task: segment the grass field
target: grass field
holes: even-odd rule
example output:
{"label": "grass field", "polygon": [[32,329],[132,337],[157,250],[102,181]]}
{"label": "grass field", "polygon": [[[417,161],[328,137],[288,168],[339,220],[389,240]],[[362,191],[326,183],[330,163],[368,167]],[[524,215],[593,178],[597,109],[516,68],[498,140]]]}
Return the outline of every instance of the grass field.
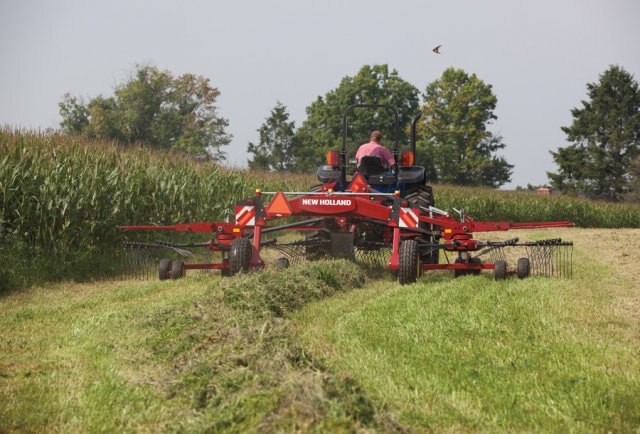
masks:
{"label": "grass field", "polygon": [[569,229],[548,233],[576,241],[574,280],[538,278],[494,282],[489,274],[455,279],[446,273],[431,273],[412,286],[400,287],[390,278],[365,280],[366,270],[342,261],[294,267],[282,273],[269,271],[222,280],[215,276],[194,276],[178,282],[111,281],[86,284],[64,283],[1,295],[0,305],[0,432],[175,431],[247,432],[422,432],[426,431],[513,432],[638,432],[640,425],[640,280],[636,274],[636,262],[626,246],[640,243],[640,230],[601,230]]}
{"label": "grass field", "polygon": [[382,282],[308,306],[296,316],[296,333],[311,354],[326,360],[329,366],[348,371],[376,402],[384,403],[399,422],[421,431],[639,432],[640,428],[640,281],[637,275],[637,265],[625,247],[640,242],[640,231],[564,230],[551,233],[576,241],[574,280],[557,280],[542,278],[496,282],[485,276],[471,276],[455,280],[435,273],[408,287],[400,287],[391,282]]}

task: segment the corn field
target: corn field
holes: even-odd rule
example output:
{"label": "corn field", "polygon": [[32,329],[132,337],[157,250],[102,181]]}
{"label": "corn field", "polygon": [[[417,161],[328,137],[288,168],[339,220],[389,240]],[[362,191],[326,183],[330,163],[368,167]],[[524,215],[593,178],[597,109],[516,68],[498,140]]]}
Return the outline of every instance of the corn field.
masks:
{"label": "corn field", "polygon": [[609,228],[635,228],[640,227],[640,204],[616,203],[590,200],[560,195],[540,196],[532,192],[501,191],[488,188],[439,185],[434,187],[435,200],[438,207],[450,211],[454,208],[463,208],[465,213],[478,220],[488,220],[518,222],[551,221],[571,221],[580,227]]}
{"label": "corn field", "polygon": [[55,253],[61,250],[89,250],[116,244],[123,236],[116,225],[131,224],[168,224],[176,222],[217,220],[223,218],[224,210],[233,206],[235,201],[250,194],[256,181],[244,172],[225,170],[211,164],[197,164],[178,154],[162,154],[140,149],[123,149],[112,143],[92,143],[88,145],[76,139],[61,136],[3,131],[0,136],[0,236],[24,242],[37,251]]}

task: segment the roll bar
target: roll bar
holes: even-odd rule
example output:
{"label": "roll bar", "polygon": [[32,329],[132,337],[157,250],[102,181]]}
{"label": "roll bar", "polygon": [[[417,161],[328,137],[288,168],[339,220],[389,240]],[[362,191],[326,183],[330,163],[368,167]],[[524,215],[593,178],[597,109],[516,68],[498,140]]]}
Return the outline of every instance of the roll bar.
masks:
{"label": "roll bar", "polygon": [[395,107],[385,104],[352,104],[343,111],[343,141],[341,155],[341,167],[342,165],[341,174],[341,181],[344,185],[346,182],[347,146],[347,116],[354,108],[383,108],[390,111],[394,114],[395,120],[394,143],[393,153],[395,162],[394,168],[396,172],[398,171],[399,139],[399,115]]}
{"label": "roll bar", "polygon": [[416,154],[416,127],[417,123],[421,117],[422,115],[422,111],[420,111],[413,119],[411,123],[410,132],[410,142],[411,150],[413,153],[415,157]]}

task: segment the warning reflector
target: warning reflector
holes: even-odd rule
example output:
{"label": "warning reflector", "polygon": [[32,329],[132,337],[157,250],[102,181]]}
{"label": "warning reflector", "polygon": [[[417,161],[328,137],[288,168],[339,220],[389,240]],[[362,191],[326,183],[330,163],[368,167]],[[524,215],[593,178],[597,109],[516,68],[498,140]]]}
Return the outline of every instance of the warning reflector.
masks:
{"label": "warning reflector", "polygon": [[400,212],[399,227],[414,228],[418,226],[419,219],[418,216],[414,210],[410,208],[400,208]]}
{"label": "warning reflector", "polygon": [[358,172],[354,178],[353,178],[351,183],[348,188],[351,191],[356,193],[363,192],[369,192],[369,186],[367,182],[363,176],[359,173]]}
{"label": "warning reflector", "polygon": [[247,205],[248,206],[237,206],[235,215],[236,219],[236,224],[242,226],[255,226],[255,207]]}
{"label": "warning reflector", "polygon": [[282,192],[278,192],[273,198],[269,204],[266,208],[266,210],[269,215],[288,216],[292,214],[293,210],[291,206]]}

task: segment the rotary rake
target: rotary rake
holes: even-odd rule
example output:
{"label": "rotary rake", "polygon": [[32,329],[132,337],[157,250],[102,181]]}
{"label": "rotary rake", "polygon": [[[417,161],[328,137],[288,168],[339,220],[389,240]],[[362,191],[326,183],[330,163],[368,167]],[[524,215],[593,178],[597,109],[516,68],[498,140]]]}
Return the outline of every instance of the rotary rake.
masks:
{"label": "rotary rake", "polygon": [[[223,277],[269,266],[261,255],[266,248],[281,255],[275,262],[275,267],[284,268],[295,262],[329,257],[348,258],[384,266],[397,273],[400,284],[411,284],[425,271],[446,270],[453,271],[455,276],[478,274],[483,270],[491,270],[498,281],[512,274],[522,278],[532,275],[571,277],[572,243],[557,239],[523,242],[516,238],[504,241],[482,241],[474,238],[473,233],[574,226],[569,221],[518,223],[499,221],[484,222],[475,220],[460,210],[458,219],[435,207],[431,186],[426,185],[425,168],[414,165],[416,124],[420,113],[412,121],[410,150],[400,153],[397,139],[393,151],[396,163],[391,169],[384,169],[376,157],[363,157],[360,162],[348,159],[347,140],[347,114],[353,109],[362,107],[389,110],[395,114],[395,131],[398,138],[399,125],[397,112],[389,106],[372,104],[349,106],[343,114],[343,151],[328,151],[327,164],[318,168],[317,175],[322,184],[307,192],[264,192],[257,190],[252,198],[237,202],[233,221],[186,223],[164,226],[120,226],[125,231],[172,231],[190,234],[209,233],[210,241],[194,243],[171,243],[164,241],[126,243],[129,252],[144,252],[148,260],[157,257],[147,251],[162,252],[170,251],[182,257],[173,261],[163,257],[159,259],[158,271],[160,279],[176,279],[184,276],[187,270],[221,270]],[[304,239],[282,242],[270,237],[275,233],[287,231],[303,232]],[[199,262],[191,253],[194,247],[208,254]],[[282,224],[274,224],[278,220],[287,220]]]}
{"label": "rotary rake", "polygon": [[[159,273],[160,279],[181,278],[187,270],[219,270],[226,276],[266,267],[260,252],[267,247],[283,254],[274,265],[283,268],[303,259],[313,260],[322,257],[349,258],[378,263],[385,258],[388,269],[397,271],[400,284],[413,283],[424,271],[451,270],[457,276],[468,274],[478,274],[483,270],[492,270],[496,279],[503,279],[512,273],[523,279],[531,274],[570,277],[572,243],[556,239],[522,242],[517,237],[506,241],[482,241],[474,239],[473,233],[531,229],[554,228],[572,226],[570,222],[511,223],[502,221],[480,222],[463,213],[456,219],[446,212],[436,208],[412,207],[406,199],[401,198],[399,191],[389,194],[373,191],[360,174],[356,174],[346,191],[337,192],[327,186],[316,192],[262,192],[258,190],[253,198],[239,203],[235,211],[235,222],[215,222],[187,223],[168,226],[120,226],[123,230],[170,231],[213,234],[212,240],[202,243],[128,242],[127,247],[132,250],[169,249],[185,257],[174,261],[160,260]],[[301,231],[313,235],[301,240],[280,243],[275,239],[266,239],[265,235],[281,231]],[[221,253],[219,262],[185,262],[193,256],[189,248],[198,248]],[[273,221],[285,218],[299,220],[279,225],[268,225]],[[524,255],[514,260],[510,251],[524,250]],[[446,261],[434,261],[440,251],[445,252]],[[266,206],[263,197],[271,197]],[[455,260],[448,259],[450,254],[455,255]],[[379,240],[368,241],[373,237]]]}

